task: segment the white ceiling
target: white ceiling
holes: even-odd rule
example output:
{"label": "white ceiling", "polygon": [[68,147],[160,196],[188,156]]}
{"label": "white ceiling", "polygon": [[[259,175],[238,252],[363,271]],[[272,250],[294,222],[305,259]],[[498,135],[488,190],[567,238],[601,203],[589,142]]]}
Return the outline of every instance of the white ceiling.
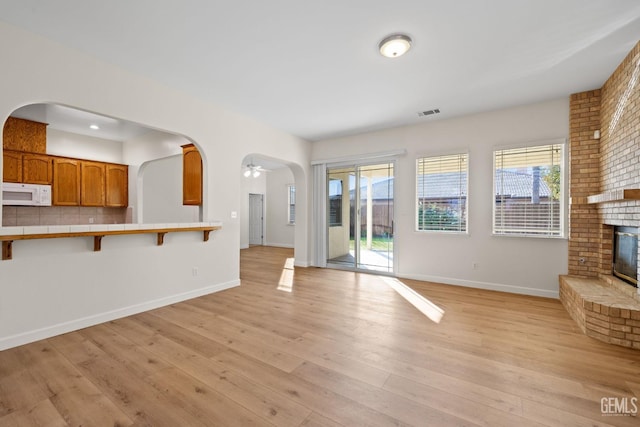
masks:
{"label": "white ceiling", "polygon": [[[636,0],[331,0],[315,1],[293,0],[184,0],[180,1],[158,0],[0,0],[0,19],[214,103],[311,140],[428,121],[568,96],[572,93],[600,87],[640,37],[640,2]],[[402,58],[388,59],[378,55],[377,44],[381,39],[394,32],[405,32],[414,39],[413,49]],[[420,118],[416,112],[439,107],[440,115]]]}

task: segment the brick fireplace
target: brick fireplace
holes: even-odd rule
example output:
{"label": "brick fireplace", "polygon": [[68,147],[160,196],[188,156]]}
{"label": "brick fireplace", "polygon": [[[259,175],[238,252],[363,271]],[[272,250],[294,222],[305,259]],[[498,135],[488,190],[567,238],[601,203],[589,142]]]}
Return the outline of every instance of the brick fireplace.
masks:
{"label": "brick fireplace", "polygon": [[636,227],[640,226],[640,43],[638,43],[600,89],[573,94],[570,101],[569,186],[570,193],[569,222],[569,275],[560,279],[560,298],[569,313],[586,334],[603,341],[634,348],[640,349],[640,295],[637,288],[622,281],[612,275],[613,238],[615,226]]}

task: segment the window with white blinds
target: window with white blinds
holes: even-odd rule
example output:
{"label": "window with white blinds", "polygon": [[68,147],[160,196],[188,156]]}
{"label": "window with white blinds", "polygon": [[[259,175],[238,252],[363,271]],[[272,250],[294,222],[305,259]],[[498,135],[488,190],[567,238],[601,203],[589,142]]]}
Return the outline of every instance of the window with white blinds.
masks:
{"label": "window with white blinds", "polygon": [[493,230],[494,234],[552,237],[560,237],[564,235],[563,207],[563,185],[564,143],[543,145],[494,151],[494,203]]}
{"label": "window with white blinds", "polygon": [[468,153],[457,154],[419,158],[417,162],[417,183],[416,190],[417,201],[416,230],[421,231],[467,232]]}
{"label": "window with white blinds", "polygon": [[295,186],[293,185],[287,185],[288,201],[288,224],[293,225],[295,224],[295,203],[296,205],[295,196]]}

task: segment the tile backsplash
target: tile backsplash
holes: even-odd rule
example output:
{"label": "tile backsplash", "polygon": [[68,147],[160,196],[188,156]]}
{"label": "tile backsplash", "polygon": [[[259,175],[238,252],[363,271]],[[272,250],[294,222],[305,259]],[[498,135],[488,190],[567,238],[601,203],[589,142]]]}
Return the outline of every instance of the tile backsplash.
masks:
{"label": "tile backsplash", "polygon": [[17,226],[54,225],[97,224],[120,224],[130,222],[130,215],[127,215],[128,208],[85,207],[69,206],[50,206],[45,207],[19,206],[2,206],[2,227]]}

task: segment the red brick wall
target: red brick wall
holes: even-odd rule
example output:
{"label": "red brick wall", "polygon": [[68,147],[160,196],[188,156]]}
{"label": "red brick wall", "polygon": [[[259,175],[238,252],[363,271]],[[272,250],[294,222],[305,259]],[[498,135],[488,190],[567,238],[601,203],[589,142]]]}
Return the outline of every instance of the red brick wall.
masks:
{"label": "red brick wall", "polygon": [[[613,225],[640,226],[640,201],[613,202],[598,204],[586,204],[586,197],[610,190],[624,188],[640,189],[640,43],[638,43],[600,89],[572,95],[570,105],[570,197],[569,275],[594,276],[611,273],[611,242]],[[593,136],[594,130],[600,130],[601,138],[597,141]]]}
{"label": "red brick wall", "polygon": [[600,179],[600,145],[598,140],[594,139],[594,132],[600,129],[601,90],[594,90],[571,95],[570,103],[570,130],[569,153],[570,162],[569,175],[570,188],[569,229],[569,274],[583,276],[597,276],[600,271],[600,222],[596,205],[587,204],[587,196],[599,193]]}
{"label": "red brick wall", "polygon": [[[606,82],[602,88],[602,95],[601,118],[602,129],[600,165],[601,173],[601,191],[619,188],[640,188],[640,80],[640,42],[635,47]],[[637,226],[640,221],[640,204],[636,201],[630,202],[601,204],[601,214],[606,223],[614,225],[624,225]]]}

